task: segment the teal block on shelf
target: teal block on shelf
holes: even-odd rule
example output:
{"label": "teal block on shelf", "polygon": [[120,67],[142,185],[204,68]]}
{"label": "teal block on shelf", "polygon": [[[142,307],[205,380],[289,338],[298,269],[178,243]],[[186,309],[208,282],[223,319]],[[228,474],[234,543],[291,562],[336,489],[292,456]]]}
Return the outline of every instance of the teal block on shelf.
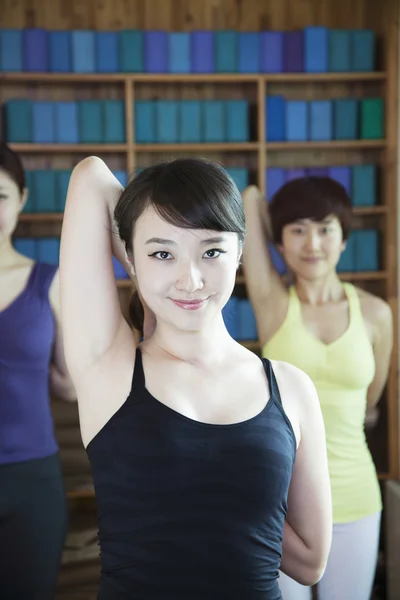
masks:
{"label": "teal block on shelf", "polygon": [[238,33],[235,31],[223,30],[225,31],[216,31],[214,40],[215,56],[215,71],[221,73],[234,73],[238,71]]}
{"label": "teal block on shelf", "polygon": [[218,143],[226,141],[226,137],[224,113],[224,102],[217,100],[205,100],[203,103],[203,118],[204,130],[203,141],[207,143]]}
{"label": "teal block on shelf", "polygon": [[334,140],[353,140],[357,139],[358,131],[358,100],[346,98],[344,99],[337,99],[333,100],[334,118],[333,117]]}
{"label": "teal block on shelf", "polygon": [[102,102],[104,135],[103,139],[104,143],[123,143],[126,141],[125,124],[125,106],[123,100],[106,100]]}
{"label": "teal block on shelf", "polygon": [[371,30],[352,30],[350,36],[351,41],[350,44],[351,54],[350,61],[351,71],[358,72],[369,72],[374,71],[376,64],[375,56],[376,50],[375,32]]}
{"label": "teal block on shelf", "polygon": [[249,174],[248,169],[244,168],[236,167],[230,167],[225,169],[234,181],[240,192],[242,192],[249,184]]}
{"label": "teal block on shelf", "polygon": [[32,102],[26,99],[13,99],[6,102],[6,129],[7,141],[13,143],[31,143],[33,139],[33,125]]}
{"label": "teal block on shelf", "polygon": [[178,141],[181,143],[200,143],[202,140],[201,102],[196,100],[182,100],[180,103],[179,112],[180,114],[178,132]]}
{"label": "teal block on shelf", "polygon": [[168,35],[168,54],[169,72],[174,73],[190,73],[191,69],[190,50],[190,36],[189,32],[170,32]]}
{"label": "teal block on shelf", "polygon": [[156,102],[156,139],[157,143],[178,143],[178,118],[179,102],[170,100],[160,100]]}
{"label": "teal block on shelf", "polygon": [[97,100],[82,100],[78,102],[79,142],[84,144],[99,143],[104,143],[104,136],[102,112],[102,102]]}
{"label": "teal block on shelf", "polygon": [[35,170],[33,173],[33,183],[35,192],[36,212],[41,213],[50,213],[57,212],[57,203],[56,180],[55,174],[53,170]]}
{"label": "teal block on shelf", "polygon": [[248,142],[250,137],[249,128],[249,105],[247,101],[243,100],[230,100],[225,102],[226,120],[226,142]]}
{"label": "teal block on shelf", "polygon": [[143,31],[139,30],[127,29],[119,31],[119,63],[121,72],[134,73],[140,73],[144,72],[144,38]]}
{"label": "teal block on shelf", "polygon": [[351,196],[353,206],[373,206],[377,204],[377,192],[376,169],[376,165],[356,165],[351,168],[352,176],[352,192]]}
{"label": "teal block on shelf", "polygon": [[30,170],[25,170],[25,185],[27,189],[27,200],[23,209],[23,213],[27,213],[31,214],[36,212],[35,190],[34,185],[34,171]]}
{"label": "teal block on shelf", "polygon": [[355,239],[355,266],[354,270],[358,272],[375,272],[379,270],[379,242],[378,231],[373,229],[354,230],[353,234]]}
{"label": "teal block on shelf", "polygon": [[56,179],[56,208],[57,212],[64,212],[67,195],[68,188],[72,170],[60,170],[62,169],[56,171],[55,177]]}
{"label": "teal block on shelf", "polygon": [[116,178],[119,182],[124,188],[127,186],[128,182],[128,175],[126,171],[122,171],[118,170],[119,171],[113,171],[113,173]]}
{"label": "teal block on shelf", "polygon": [[135,139],[136,143],[152,143],[156,142],[156,102],[147,100],[137,100],[134,105],[135,123]]}
{"label": "teal block on shelf", "polygon": [[306,141],[308,137],[308,120],[309,116],[308,111],[308,104],[306,101],[294,100],[288,100],[286,104],[285,122],[286,128],[286,137],[287,141]]}
{"label": "teal block on shelf", "polygon": [[345,249],[342,253],[339,261],[337,267],[337,271],[340,273],[347,272],[345,273],[350,273],[355,271],[355,232],[353,232],[347,240]]}
{"label": "teal block on shelf", "polygon": [[60,240],[57,238],[50,237],[46,238],[41,238],[37,240],[37,257],[38,261],[58,266],[59,262]]}
{"label": "teal block on shelf", "polygon": [[351,40],[350,31],[343,29],[333,29],[329,31],[328,71],[333,72],[350,72],[351,70],[350,52]]}
{"label": "teal block on shelf", "polygon": [[13,243],[15,250],[25,256],[35,261],[37,260],[37,242],[35,239],[31,238],[18,237],[13,239]]}
{"label": "teal block on shelf", "polygon": [[309,102],[309,139],[315,141],[328,141],[332,139],[332,127],[333,123],[332,112],[332,103],[328,100],[317,100]]}

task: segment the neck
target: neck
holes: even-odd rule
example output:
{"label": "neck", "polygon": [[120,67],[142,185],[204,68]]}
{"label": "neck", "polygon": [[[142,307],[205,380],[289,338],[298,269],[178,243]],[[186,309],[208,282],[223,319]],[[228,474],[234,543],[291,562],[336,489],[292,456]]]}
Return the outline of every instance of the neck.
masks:
{"label": "neck", "polygon": [[309,280],[299,277],[296,278],[295,288],[299,299],[312,305],[318,305],[333,301],[338,301],[343,295],[343,286],[336,272],[332,272],[324,277],[313,280]]}
{"label": "neck", "polygon": [[200,365],[205,365],[223,359],[226,355],[225,351],[228,344],[232,342],[224,324],[222,314],[217,319],[213,320],[208,326],[199,331],[192,331],[186,332],[172,327],[168,324],[158,321],[155,331],[148,344],[160,351],[167,354],[174,359]]}
{"label": "neck", "polygon": [[12,245],[10,237],[0,238],[0,268],[6,268],[12,264],[15,260],[17,253]]}

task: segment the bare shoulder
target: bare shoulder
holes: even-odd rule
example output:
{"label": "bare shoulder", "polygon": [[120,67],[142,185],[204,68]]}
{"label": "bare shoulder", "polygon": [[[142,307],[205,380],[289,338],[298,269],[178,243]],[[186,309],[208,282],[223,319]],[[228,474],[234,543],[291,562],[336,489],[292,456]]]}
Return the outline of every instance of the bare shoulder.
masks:
{"label": "bare shoulder", "polygon": [[355,288],[359,297],[361,306],[362,313],[368,324],[379,328],[383,325],[386,326],[391,324],[392,320],[392,312],[388,303],[383,299],[360,288]]}

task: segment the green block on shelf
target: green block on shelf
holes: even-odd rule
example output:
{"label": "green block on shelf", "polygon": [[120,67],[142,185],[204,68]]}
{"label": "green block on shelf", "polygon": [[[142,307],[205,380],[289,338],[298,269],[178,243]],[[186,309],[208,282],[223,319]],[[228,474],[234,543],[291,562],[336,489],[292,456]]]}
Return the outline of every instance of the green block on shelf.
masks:
{"label": "green block on shelf", "polygon": [[351,168],[352,179],[351,184],[351,197],[353,206],[373,206],[377,204],[377,192],[376,169],[376,165],[365,164],[361,165],[356,165]]}
{"label": "green block on shelf", "polygon": [[102,102],[97,100],[83,100],[78,102],[78,114],[79,136],[79,142],[84,144],[97,143],[104,143],[104,137],[102,113]]}
{"label": "green block on shelf", "polygon": [[360,135],[361,139],[384,139],[384,114],[385,116],[384,101],[382,98],[369,98],[361,100],[361,111]]}
{"label": "green block on shelf", "polygon": [[36,212],[41,213],[49,213],[56,212],[56,184],[55,172],[52,170],[35,170],[33,173],[33,181],[35,193]]}
{"label": "green block on shelf", "polygon": [[32,102],[26,99],[12,99],[6,102],[6,129],[7,141],[13,143],[31,143],[33,139],[33,125]]}
{"label": "green block on shelf", "polygon": [[35,193],[34,186],[34,177],[33,175],[34,171],[26,170],[25,173],[25,185],[27,189],[28,193],[27,200],[23,209],[23,213],[27,213],[28,214],[37,212],[36,211]]}
{"label": "green block on shelf", "polygon": [[125,131],[125,108],[123,100],[107,100],[102,102],[103,113],[104,143],[124,143],[126,138]]}
{"label": "green block on shelf", "polygon": [[56,212],[64,212],[69,181],[71,176],[72,170],[58,170],[55,172],[56,182]]}

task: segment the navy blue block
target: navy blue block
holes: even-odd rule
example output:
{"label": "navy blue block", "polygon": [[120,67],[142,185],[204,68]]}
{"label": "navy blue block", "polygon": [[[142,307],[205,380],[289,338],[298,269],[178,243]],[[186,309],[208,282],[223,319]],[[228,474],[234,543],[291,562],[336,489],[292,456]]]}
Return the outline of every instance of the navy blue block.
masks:
{"label": "navy blue block", "polygon": [[284,39],[283,32],[277,31],[263,31],[261,34],[261,47],[260,70],[264,73],[279,73],[283,72],[283,43]]}
{"label": "navy blue block", "polygon": [[13,239],[13,243],[15,250],[25,256],[35,261],[37,260],[37,244],[35,239],[31,238],[26,238],[18,237]]}
{"label": "navy blue block", "polygon": [[228,332],[233,339],[237,340],[239,336],[239,301],[237,297],[231,296],[227,303],[223,308],[222,313],[225,325]]}
{"label": "navy blue block", "polygon": [[30,72],[47,72],[49,65],[47,34],[46,30],[42,28],[27,28],[23,30],[23,66],[25,71]]}
{"label": "navy blue block", "polygon": [[272,167],[268,167],[266,171],[266,182],[267,196],[267,200],[270,201],[275,194],[284,184],[286,180],[286,174],[284,168]]}
{"label": "navy blue block", "polygon": [[71,34],[69,31],[48,31],[49,55],[49,68],[51,72],[67,73],[72,71],[72,57]]}
{"label": "navy blue block", "polygon": [[2,29],[0,32],[0,71],[15,72],[21,72],[23,69],[23,53],[22,30],[18,29]]}
{"label": "navy blue block", "polygon": [[325,27],[306,27],[304,31],[304,49],[305,71],[315,73],[327,72],[328,68],[328,29]]}
{"label": "navy blue block", "polygon": [[256,73],[260,72],[261,42],[260,34],[257,32],[240,32],[238,35],[238,70],[242,73]]}
{"label": "navy blue block", "polygon": [[284,275],[286,273],[287,269],[285,262],[282,256],[275,246],[274,244],[270,243],[269,248],[271,259],[273,266],[278,273],[280,275]]}
{"label": "navy blue block", "polygon": [[164,73],[168,72],[168,36],[167,32],[154,30],[155,31],[144,31],[144,61],[145,71],[149,73]]}
{"label": "navy blue block", "polygon": [[113,262],[114,275],[116,279],[129,279],[129,277],[126,271],[119,261],[113,256],[112,258]]}
{"label": "navy blue block", "polygon": [[60,240],[57,238],[41,238],[37,240],[37,257],[38,261],[47,263],[53,265],[58,265],[59,263]]}
{"label": "navy blue block", "polygon": [[247,299],[239,299],[239,340],[247,340],[252,341],[258,339],[257,327],[254,313],[250,301]]}
{"label": "navy blue block", "polygon": [[285,98],[282,96],[268,96],[266,99],[266,139],[270,142],[277,142],[284,141],[286,136],[285,119]]}
{"label": "navy blue block", "polygon": [[102,73],[115,73],[119,71],[119,44],[118,33],[113,31],[95,31],[95,67],[97,72]]}
{"label": "navy blue block", "polygon": [[351,195],[351,170],[349,166],[333,166],[328,168],[328,176],[335,181],[339,183],[344,187],[346,191],[349,196]]}
{"label": "navy blue block", "polygon": [[193,73],[211,73],[215,72],[215,48],[214,31],[201,30],[191,32],[190,36],[191,48],[191,67]]}
{"label": "navy blue block", "polygon": [[286,182],[289,182],[296,179],[303,178],[306,176],[306,170],[305,168],[295,167],[296,168],[291,168],[286,170],[285,176],[286,178]]}

